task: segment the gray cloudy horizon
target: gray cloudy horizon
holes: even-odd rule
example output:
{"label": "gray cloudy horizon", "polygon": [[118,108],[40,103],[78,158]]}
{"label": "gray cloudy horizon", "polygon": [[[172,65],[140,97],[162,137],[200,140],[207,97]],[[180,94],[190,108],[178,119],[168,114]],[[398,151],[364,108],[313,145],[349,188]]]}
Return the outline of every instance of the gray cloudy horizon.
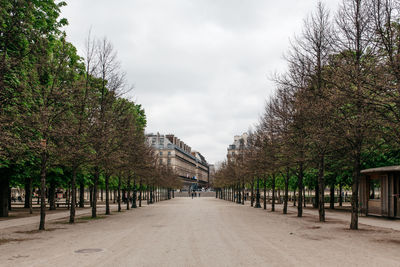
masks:
{"label": "gray cloudy horizon", "polygon": [[[107,37],[113,45],[129,82],[135,87],[130,97],[143,106],[147,117],[146,133],[174,134],[187,144],[204,155],[209,163],[225,160],[228,145],[232,143],[234,135],[240,135],[256,124],[263,111],[265,102],[274,91],[274,84],[268,78],[272,73],[284,71],[286,65],[283,56],[289,46],[289,39],[301,32],[303,19],[315,10],[318,0],[288,0],[284,1],[238,0],[165,0],[120,0],[116,1],[96,0],[69,0],[67,6],[62,8],[62,16],[68,19],[69,24],[65,29],[69,40],[81,51],[90,28],[94,37]],[[334,13],[340,0],[321,1]]]}

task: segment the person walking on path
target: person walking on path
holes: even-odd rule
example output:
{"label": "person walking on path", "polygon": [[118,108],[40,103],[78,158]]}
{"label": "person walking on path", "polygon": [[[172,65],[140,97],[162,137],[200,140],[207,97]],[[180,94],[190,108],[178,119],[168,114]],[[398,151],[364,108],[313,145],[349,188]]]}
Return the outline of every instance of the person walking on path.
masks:
{"label": "person walking on path", "polygon": [[192,193],[192,200],[194,196],[193,190]]}

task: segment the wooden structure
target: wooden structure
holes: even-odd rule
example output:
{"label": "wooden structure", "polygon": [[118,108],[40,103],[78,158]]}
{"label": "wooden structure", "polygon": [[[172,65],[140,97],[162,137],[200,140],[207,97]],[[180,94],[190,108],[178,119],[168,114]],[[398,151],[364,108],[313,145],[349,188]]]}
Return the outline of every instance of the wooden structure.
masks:
{"label": "wooden structure", "polygon": [[400,166],[387,166],[389,167],[384,167],[368,169],[361,171],[362,176],[360,182],[359,195],[361,213],[365,215],[375,215],[396,218],[400,218],[400,200],[399,196],[400,190]]}

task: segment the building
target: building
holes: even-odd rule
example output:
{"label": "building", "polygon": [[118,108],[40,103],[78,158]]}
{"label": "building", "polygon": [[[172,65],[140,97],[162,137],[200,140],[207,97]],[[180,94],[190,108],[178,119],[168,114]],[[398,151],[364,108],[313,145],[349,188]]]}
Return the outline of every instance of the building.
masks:
{"label": "building", "polygon": [[246,133],[241,134],[243,135],[238,135],[234,136],[234,143],[230,145],[229,146],[227,150],[227,156],[228,160],[229,160],[236,155],[239,155],[240,151],[247,147],[248,134]]}
{"label": "building", "polygon": [[208,188],[209,180],[209,165],[202,154],[201,153],[197,151],[194,151],[190,153],[196,158],[196,167],[195,176],[197,180],[201,181],[205,181],[207,182],[207,186]]}
{"label": "building", "polygon": [[200,152],[192,151],[191,147],[172,134],[162,135],[158,134],[147,134],[147,143],[155,150],[158,156],[159,163],[168,165],[176,172],[181,179],[184,189],[202,187],[208,187],[209,179],[209,166],[203,155]]}
{"label": "building", "polygon": [[387,166],[389,167],[384,167],[368,169],[361,171],[362,176],[360,180],[359,191],[360,196],[359,199],[361,213],[365,215],[375,215],[396,218],[400,218],[400,166]]}

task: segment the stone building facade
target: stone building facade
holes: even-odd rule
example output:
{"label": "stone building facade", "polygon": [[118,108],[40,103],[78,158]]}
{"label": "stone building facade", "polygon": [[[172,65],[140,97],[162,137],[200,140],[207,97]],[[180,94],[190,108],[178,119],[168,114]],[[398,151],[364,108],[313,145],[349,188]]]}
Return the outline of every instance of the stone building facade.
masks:
{"label": "stone building facade", "polygon": [[246,133],[241,134],[243,135],[238,135],[234,136],[234,143],[230,145],[229,146],[227,150],[227,159],[230,160],[236,155],[239,155],[240,151],[246,148],[247,146],[248,134]]}
{"label": "stone building facade", "polygon": [[154,149],[158,156],[159,163],[171,167],[178,175],[181,179],[184,189],[195,188],[208,187],[209,181],[209,166],[207,162],[200,152],[192,151],[191,147],[172,134],[162,135],[158,133],[156,134],[147,134],[147,142]]}

